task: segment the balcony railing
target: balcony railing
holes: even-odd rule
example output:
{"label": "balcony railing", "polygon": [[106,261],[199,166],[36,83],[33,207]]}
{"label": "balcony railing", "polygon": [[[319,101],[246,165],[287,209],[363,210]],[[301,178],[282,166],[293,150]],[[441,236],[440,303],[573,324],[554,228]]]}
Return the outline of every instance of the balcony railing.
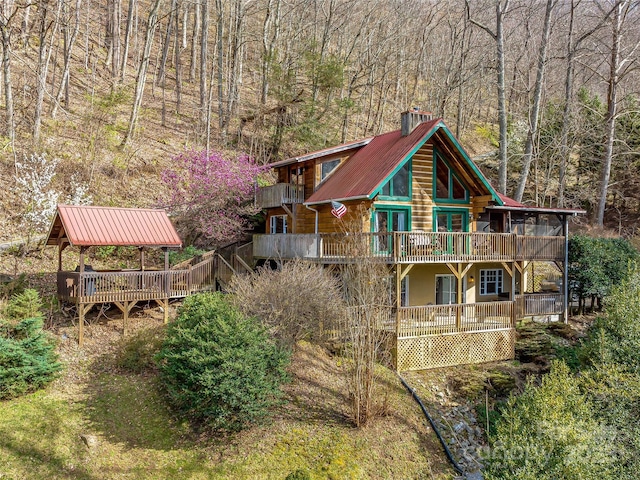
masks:
{"label": "balcony railing", "polygon": [[386,232],[382,233],[342,233],[254,235],[254,257],[290,259],[299,257],[329,263],[339,263],[362,257],[374,258],[391,263],[422,263],[539,260],[560,261],[564,259],[564,237],[537,237],[512,234],[486,233],[434,232]]}
{"label": "balcony railing", "polygon": [[259,208],[273,208],[278,207],[284,204],[291,204],[302,203],[304,200],[304,185],[295,185],[287,183],[280,183],[273,185],[259,188],[256,194],[256,203]]}

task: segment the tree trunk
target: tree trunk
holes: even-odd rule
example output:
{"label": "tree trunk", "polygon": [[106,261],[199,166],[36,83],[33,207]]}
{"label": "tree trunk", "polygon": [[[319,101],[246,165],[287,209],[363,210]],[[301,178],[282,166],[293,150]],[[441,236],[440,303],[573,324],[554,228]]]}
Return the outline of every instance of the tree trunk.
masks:
{"label": "tree trunk", "polygon": [[57,0],[57,9],[53,13],[54,17],[49,20],[49,12],[47,7],[42,1],[38,7],[38,11],[40,18],[38,61],[36,72],[36,100],[34,112],[34,119],[33,136],[34,144],[38,145],[40,138],[40,131],[42,120],[42,114],[48,69],[50,62],[50,58],[53,44],[56,38],[62,4],[62,0]]}
{"label": "tree trunk", "polygon": [[498,103],[499,143],[499,154],[498,189],[501,193],[506,194],[508,166],[507,132],[508,120],[506,102],[505,71],[504,34],[503,28],[505,15],[508,12],[510,0],[505,0],[503,5],[502,0],[495,0],[496,18],[496,30],[494,32],[488,27],[470,17],[470,0],[465,0],[466,12],[470,22],[482,29],[490,35],[496,43],[497,59],[497,81]]}
{"label": "tree trunk", "polygon": [[123,82],[125,78],[126,74],[127,64],[129,52],[129,45],[131,37],[132,31],[132,27],[134,18],[134,14],[137,7],[137,0],[129,0],[127,15],[126,25],[125,30],[125,35],[123,43],[123,48],[122,59],[120,69],[120,81]]}
{"label": "tree trunk", "polygon": [[549,40],[551,24],[551,13],[555,6],[557,0],[547,0],[545,11],[544,23],[540,47],[539,47],[537,68],[535,85],[534,90],[533,103],[529,117],[529,126],[522,163],[522,168],[521,177],[514,197],[516,201],[521,202],[523,197],[533,156],[533,149],[538,130],[539,115],[542,92],[542,88],[547,59],[547,49]]}
{"label": "tree trunk", "polygon": [[143,96],[151,50],[153,39],[157,24],[158,12],[162,0],[155,0],[149,15],[145,35],[145,40],[143,56],[139,65],[136,80],[135,95],[127,132],[122,142],[123,146],[127,144],[132,137],[137,121],[137,117]]}
{"label": "tree trunk", "polygon": [[208,116],[207,112],[208,108],[207,71],[208,47],[209,13],[209,7],[208,0],[201,0],[201,21],[200,66],[200,122],[203,128],[204,136],[208,130],[207,121]]}
{"label": "tree trunk", "polygon": [[74,15],[74,24],[73,29],[70,34],[68,25],[69,19],[69,15],[66,15],[66,22],[64,34],[64,49],[63,70],[59,88],[56,94],[51,114],[52,118],[56,117],[57,112],[63,93],[64,95],[65,107],[69,108],[69,82],[71,58],[73,50],[79,30],[80,24],[80,12],[82,0],[76,0]]}
{"label": "tree trunk", "polygon": [[504,8],[502,8],[501,0],[496,0],[496,38],[498,69],[497,74],[498,107],[499,123],[499,173],[498,188],[501,193],[506,194],[507,188],[508,162],[508,134],[507,130],[508,120],[506,102],[505,73],[504,32],[503,34],[504,16],[508,8],[509,0],[505,2]]}
{"label": "tree trunk", "polygon": [[14,149],[15,141],[15,130],[14,107],[12,88],[11,59],[11,47],[10,26],[6,18],[0,19],[0,35],[2,43],[3,54],[2,58],[3,70],[5,101],[6,134],[9,139],[12,149]]}
{"label": "tree trunk", "polygon": [[614,26],[612,38],[611,58],[610,73],[608,81],[606,126],[605,135],[605,149],[601,172],[598,207],[596,213],[596,224],[603,227],[607,193],[610,179],[610,175],[613,156],[617,110],[617,95],[618,77],[619,51],[621,38],[620,25],[620,15],[617,11],[614,20]]}

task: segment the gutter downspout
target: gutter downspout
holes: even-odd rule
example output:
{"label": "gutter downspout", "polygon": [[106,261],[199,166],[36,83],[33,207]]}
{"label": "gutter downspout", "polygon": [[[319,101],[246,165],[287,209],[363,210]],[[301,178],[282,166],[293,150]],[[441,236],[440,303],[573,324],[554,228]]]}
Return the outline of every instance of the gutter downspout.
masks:
{"label": "gutter downspout", "polygon": [[318,260],[320,257],[321,247],[320,243],[320,239],[318,234],[319,214],[318,210],[309,206],[310,205],[304,204],[305,207],[310,210],[314,212],[315,212],[315,225],[316,247],[316,253]]}

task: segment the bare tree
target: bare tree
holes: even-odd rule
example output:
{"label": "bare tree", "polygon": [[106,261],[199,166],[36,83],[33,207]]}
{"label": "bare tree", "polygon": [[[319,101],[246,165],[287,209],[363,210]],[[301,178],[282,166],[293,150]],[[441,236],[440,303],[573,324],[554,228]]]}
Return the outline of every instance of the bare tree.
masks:
{"label": "bare tree", "polygon": [[[63,70],[59,87],[54,100],[51,114],[52,118],[56,117],[57,112],[63,93],[64,95],[65,107],[69,107],[69,78],[70,74],[71,58],[80,27],[80,12],[82,0],[76,0],[73,12],[69,12],[69,2],[65,1],[63,5],[63,61]],[[71,20],[73,14],[73,25],[71,25]]]}
{"label": "bare tree", "polygon": [[507,149],[508,144],[507,133],[507,127],[508,123],[506,101],[505,76],[504,26],[505,17],[509,10],[510,0],[494,0],[496,13],[496,27],[494,31],[471,17],[470,10],[470,0],[465,0],[467,14],[469,21],[483,30],[490,35],[496,44],[497,68],[497,83],[499,130],[499,171],[498,190],[503,193],[506,193],[508,164]]}
{"label": "bare tree", "polygon": [[551,27],[551,14],[558,0],[547,0],[546,4],[543,28],[538,53],[535,85],[533,97],[529,115],[529,122],[524,152],[522,160],[522,170],[520,180],[514,198],[516,201],[521,202],[523,197],[533,156],[534,143],[538,132],[539,115],[543,88],[543,83],[547,61],[547,51]]}
{"label": "bare tree", "polygon": [[[384,328],[389,322],[391,314],[391,274],[386,265],[378,261],[370,255],[370,237],[351,233],[343,236],[343,246],[348,257],[340,272],[347,311],[341,322],[340,330],[344,343],[344,352],[348,359],[345,363],[347,387],[351,400],[352,418],[356,426],[363,426],[380,412],[380,401],[384,399],[379,393],[380,386],[377,380],[378,376],[376,368],[381,359],[382,347],[387,334]],[[366,212],[363,208],[353,220],[343,225],[343,233],[361,231],[361,219]]]}
{"label": "bare tree", "polygon": [[640,43],[640,39],[625,48],[623,46],[624,29],[629,13],[638,6],[636,2],[629,0],[623,0],[614,2],[614,10],[611,20],[611,36],[609,70],[607,81],[607,112],[605,122],[605,148],[600,179],[599,200],[595,218],[595,223],[599,226],[603,225],[612,164],[614,153],[614,144],[616,137],[616,124],[618,116],[618,90],[620,82],[623,78],[637,69],[637,58],[635,58]]}
{"label": "bare tree", "polygon": [[155,0],[149,15],[145,35],[145,42],[143,56],[139,65],[136,80],[136,84],[134,102],[132,108],[127,132],[123,138],[122,145],[126,145],[132,137],[135,127],[137,121],[138,113],[143,97],[144,89],[153,40],[157,24],[158,13],[162,0]]}
{"label": "bare tree", "polygon": [[62,4],[62,0],[56,1],[56,11],[50,12],[46,1],[41,1],[38,6],[39,22],[39,39],[38,58],[36,74],[36,99],[34,119],[33,135],[34,143],[37,144],[40,138],[40,131],[42,120],[42,112],[48,71],[53,44],[56,39],[56,35],[58,28]]}
{"label": "bare tree", "polygon": [[120,68],[120,82],[124,81],[125,76],[126,76],[127,64],[129,53],[129,47],[132,31],[135,13],[137,6],[137,0],[129,0],[125,30],[125,34],[123,42],[123,47],[122,60]]}

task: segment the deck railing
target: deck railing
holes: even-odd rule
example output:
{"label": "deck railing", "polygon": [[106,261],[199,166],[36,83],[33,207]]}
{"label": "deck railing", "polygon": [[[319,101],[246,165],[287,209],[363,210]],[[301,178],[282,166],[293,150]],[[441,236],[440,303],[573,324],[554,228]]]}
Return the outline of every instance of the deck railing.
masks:
{"label": "deck railing", "polygon": [[515,295],[515,299],[518,318],[530,316],[547,315],[558,315],[564,313],[564,295],[559,293],[536,293],[532,294]]}
{"label": "deck railing", "polygon": [[321,261],[325,263],[336,263],[355,258],[366,257],[374,257],[384,261],[396,263],[421,263],[499,261],[532,260],[562,260],[564,256],[564,237],[536,237],[520,236],[515,234],[443,232],[415,232],[290,234],[254,235],[253,248],[254,258],[278,258],[287,259],[299,257]]}
{"label": "deck railing", "polygon": [[213,255],[207,255],[202,257],[201,261],[182,270],[154,271],[104,271],[74,272],[58,271],[57,278],[58,297],[65,301],[84,303],[102,303],[149,300],[184,297],[196,292],[215,288],[215,264]]}
{"label": "deck railing", "polygon": [[398,312],[399,324],[397,331],[399,338],[427,335],[503,329],[513,327],[514,302],[510,301],[494,302],[464,304],[415,306],[411,307],[401,307]]}
{"label": "deck railing", "polygon": [[273,208],[281,206],[283,204],[289,204],[302,203],[304,200],[304,186],[285,183],[279,183],[274,185],[265,187],[260,187],[256,193],[256,203],[259,208]]}

